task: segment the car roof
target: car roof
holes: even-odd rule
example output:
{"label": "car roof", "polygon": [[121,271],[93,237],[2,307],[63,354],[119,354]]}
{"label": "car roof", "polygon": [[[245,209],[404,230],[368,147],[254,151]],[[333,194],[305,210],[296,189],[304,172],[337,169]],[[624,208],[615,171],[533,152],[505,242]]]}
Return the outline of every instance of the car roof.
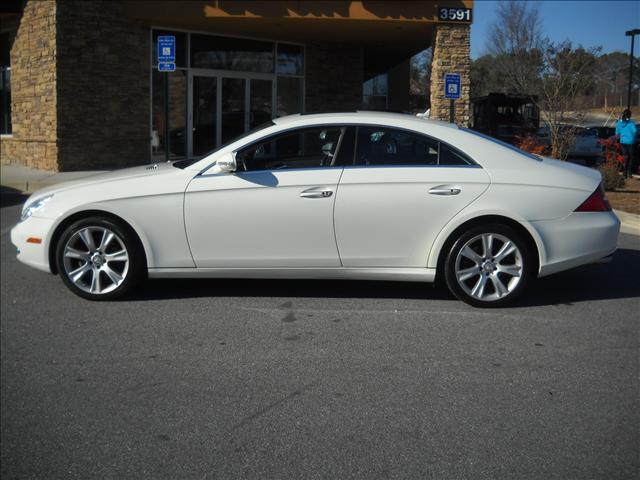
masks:
{"label": "car roof", "polygon": [[391,125],[423,128],[427,125],[446,127],[454,129],[458,129],[457,124],[434,120],[421,118],[414,115],[390,112],[370,111],[357,111],[355,112],[319,113],[305,114],[297,114],[277,118],[272,121],[279,126],[299,124],[343,123],[384,124]]}

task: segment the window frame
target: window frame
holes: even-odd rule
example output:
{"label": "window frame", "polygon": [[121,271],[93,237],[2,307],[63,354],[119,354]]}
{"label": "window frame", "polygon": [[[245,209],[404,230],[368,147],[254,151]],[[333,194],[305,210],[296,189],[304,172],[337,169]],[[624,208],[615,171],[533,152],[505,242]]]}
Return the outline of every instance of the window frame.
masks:
{"label": "window frame", "polygon": [[[300,126],[294,126],[287,128],[278,131],[257,139],[248,144],[232,150],[233,154],[237,155],[240,151],[266,141],[271,138],[290,132],[297,130],[311,128],[341,128],[343,129],[334,154],[332,165],[321,167],[305,167],[281,169],[281,171],[306,170],[316,169],[341,168],[359,169],[366,168],[473,168],[484,169],[473,157],[447,142],[438,138],[412,129],[384,124],[337,122],[326,123]],[[438,164],[432,165],[407,164],[385,165],[364,165],[356,164],[356,154],[358,146],[358,133],[357,129],[361,127],[388,128],[424,136],[446,146],[471,162],[469,165],[442,165]],[[347,165],[335,165],[335,162],[339,155],[343,140],[347,131],[350,127],[355,129],[355,139],[352,152],[353,164]],[[238,173],[249,173],[270,171],[274,170],[263,169],[261,170],[238,171]],[[214,161],[207,169],[216,164]],[[225,146],[221,146],[217,151]]]}
{"label": "window frame", "polygon": [[312,170],[320,169],[324,170],[334,168],[344,168],[344,166],[334,165],[339,154],[343,139],[347,130],[352,125],[341,123],[334,124],[322,124],[293,127],[279,131],[258,139],[233,151],[233,153],[236,157],[237,162],[240,163],[238,156],[242,152],[256,147],[260,144],[266,143],[274,140],[279,137],[282,137],[293,134],[298,131],[307,130],[340,129],[340,133],[335,150],[333,154],[331,164],[324,166],[296,167],[272,169],[265,168],[248,170],[237,170],[237,173],[248,174],[258,172],[287,171]]}
{"label": "window frame", "polygon": [[[471,156],[463,152],[449,143],[440,139],[416,130],[400,127],[381,124],[369,124],[368,123],[348,125],[356,127],[353,157],[353,165],[346,165],[345,168],[437,168],[483,168]],[[406,164],[400,163],[396,164],[374,165],[365,165],[357,163],[357,158],[359,131],[360,127],[375,128],[386,128],[392,130],[397,130],[411,134],[423,136],[427,139],[438,143],[438,164]],[[444,145],[453,151],[469,162],[467,165],[446,165],[440,164],[440,157],[441,145]]]}

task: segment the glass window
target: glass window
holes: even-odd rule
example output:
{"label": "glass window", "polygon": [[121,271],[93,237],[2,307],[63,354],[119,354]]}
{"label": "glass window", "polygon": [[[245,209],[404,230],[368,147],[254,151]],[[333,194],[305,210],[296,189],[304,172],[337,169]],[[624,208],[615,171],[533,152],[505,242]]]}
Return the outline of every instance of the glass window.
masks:
{"label": "glass window", "polygon": [[363,109],[372,110],[387,110],[388,82],[388,75],[384,72],[383,74],[379,74],[371,78],[363,83],[363,92],[362,105]]}
{"label": "glass window", "polygon": [[11,109],[11,71],[10,67],[2,66],[0,74],[0,101],[1,105],[0,120],[0,134],[12,134]]}
{"label": "glass window", "polygon": [[278,77],[277,82],[277,116],[282,116],[300,113],[302,110],[302,79],[293,77]]}
{"label": "glass window", "polygon": [[10,56],[10,49],[9,32],[0,34],[0,134],[12,134],[11,111],[11,79]]}
{"label": "glass window", "polygon": [[[153,88],[152,109],[152,121],[151,144],[153,161],[160,161],[166,158],[166,152],[168,146],[168,159],[183,158],[186,154],[186,96],[187,78],[186,71],[178,71],[167,73],[159,72],[154,69],[152,73]],[[165,94],[168,99],[168,106],[165,102]]]}
{"label": "glass window", "polygon": [[439,165],[453,166],[460,165],[470,165],[474,163],[471,160],[460,152],[445,144],[440,143]]}
{"label": "glass window", "polygon": [[274,136],[254,144],[238,152],[237,161],[241,169],[248,171],[259,170],[270,170],[292,168],[313,168],[329,166],[333,165],[333,158],[342,131],[341,127],[330,127],[326,128],[308,128],[291,131]]}
{"label": "glass window", "polygon": [[251,72],[274,73],[274,43],[247,39],[231,38],[197,34],[191,34],[191,67]]}
{"label": "glass window", "polygon": [[420,134],[383,127],[358,127],[356,164],[361,165],[438,165],[438,141]]}
{"label": "glass window", "polygon": [[157,38],[160,36],[171,35],[176,37],[176,67],[187,67],[186,61],[187,41],[187,34],[183,32],[179,32],[162,30],[153,30],[153,43],[152,48],[153,62],[153,66],[157,66]]}
{"label": "glass window", "polygon": [[282,43],[278,43],[277,50],[277,73],[281,75],[303,75],[303,49],[301,46]]}

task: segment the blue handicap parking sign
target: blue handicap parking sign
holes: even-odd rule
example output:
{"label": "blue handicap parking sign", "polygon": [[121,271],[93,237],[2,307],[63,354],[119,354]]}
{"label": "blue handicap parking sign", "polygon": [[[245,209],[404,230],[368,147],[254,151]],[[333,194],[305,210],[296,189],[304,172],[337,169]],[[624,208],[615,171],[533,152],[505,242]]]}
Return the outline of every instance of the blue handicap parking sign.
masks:
{"label": "blue handicap parking sign", "polygon": [[157,40],[157,53],[158,63],[175,63],[175,59],[176,45],[175,36],[159,36]]}
{"label": "blue handicap parking sign", "polygon": [[460,74],[445,74],[445,98],[450,99],[459,99],[461,95],[461,78]]}

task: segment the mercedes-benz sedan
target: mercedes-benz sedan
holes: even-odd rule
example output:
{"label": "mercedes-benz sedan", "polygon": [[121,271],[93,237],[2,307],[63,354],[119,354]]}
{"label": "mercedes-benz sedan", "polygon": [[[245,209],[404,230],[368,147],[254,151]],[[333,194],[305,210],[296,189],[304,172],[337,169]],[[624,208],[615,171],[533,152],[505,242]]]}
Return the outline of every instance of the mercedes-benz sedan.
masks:
{"label": "mercedes-benz sedan", "polygon": [[529,154],[455,125],[395,114],[360,112],[337,114],[296,115],[277,119],[196,161],[183,161],[130,168],[58,185],[33,193],[23,208],[21,221],[10,233],[20,261],[44,271],[59,274],[66,285],[78,295],[93,300],[118,298],[131,290],[141,279],[199,277],[395,280],[424,282],[443,281],[455,296],[475,306],[501,306],[516,299],[533,279],[598,260],[614,252],[620,224],[607,202],[598,171]]}

